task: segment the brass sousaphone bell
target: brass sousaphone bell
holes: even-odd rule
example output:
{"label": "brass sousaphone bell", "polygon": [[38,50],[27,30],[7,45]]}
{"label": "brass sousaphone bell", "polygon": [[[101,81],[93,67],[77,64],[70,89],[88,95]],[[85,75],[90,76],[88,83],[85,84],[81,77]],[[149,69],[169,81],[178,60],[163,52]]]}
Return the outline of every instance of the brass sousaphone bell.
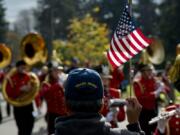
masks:
{"label": "brass sousaphone bell", "polygon": [[143,49],[142,56],[142,63],[147,64],[153,64],[157,65],[162,63],[164,61],[165,53],[164,48],[162,44],[161,40],[160,40],[156,38],[152,38],[152,41],[150,45],[144,50]]}
{"label": "brass sousaphone bell", "polygon": [[44,40],[41,35],[40,35],[36,33],[30,33],[28,34],[22,39],[20,47],[21,51],[22,58],[23,58],[25,62],[29,65],[33,65],[39,62],[44,63],[47,59],[48,54],[45,44]]}
{"label": "brass sousaphone bell", "polygon": [[12,55],[10,48],[9,48],[4,44],[0,44],[0,68],[3,68],[7,66],[11,63]]}

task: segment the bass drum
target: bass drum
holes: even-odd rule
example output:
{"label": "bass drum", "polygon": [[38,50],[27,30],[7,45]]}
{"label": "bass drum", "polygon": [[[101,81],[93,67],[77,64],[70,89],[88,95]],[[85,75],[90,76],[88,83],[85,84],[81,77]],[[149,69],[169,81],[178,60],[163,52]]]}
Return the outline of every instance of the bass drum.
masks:
{"label": "bass drum", "polygon": [[[21,107],[19,106],[24,106],[30,104],[35,97],[38,93],[39,87],[40,85],[39,80],[35,74],[33,73],[29,73],[30,79],[29,84],[30,82],[31,89],[27,91],[23,92],[20,92],[20,94],[15,96],[13,94],[13,96],[7,91],[7,87],[11,85],[12,87],[13,85],[13,81],[11,80],[13,76],[16,72],[16,68],[15,68],[11,70],[7,75],[3,82],[2,87],[2,93],[6,101],[13,105],[14,106]],[[11,90],[13,90],[12,88]]]}

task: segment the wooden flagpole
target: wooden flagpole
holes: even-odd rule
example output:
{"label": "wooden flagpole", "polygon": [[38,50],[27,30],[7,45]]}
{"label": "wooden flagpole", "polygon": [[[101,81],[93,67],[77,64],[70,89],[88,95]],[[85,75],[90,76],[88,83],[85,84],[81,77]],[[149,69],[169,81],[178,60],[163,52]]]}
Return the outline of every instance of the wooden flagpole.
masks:
{"label": "wooden flagpole", "polygon": [[[130,58],[129,65],[129,74],[130,88],[130,97],[132,97],[132,88],[133,84],[132,80],[134,72],[134,70],[132,68],[132,61]],[[130,12],[130,16],[132,16],[132,0],[128,0],[129,7],[130,11],[128,12]],[[130,46],[129,45],[129,47],[130,47]]]}

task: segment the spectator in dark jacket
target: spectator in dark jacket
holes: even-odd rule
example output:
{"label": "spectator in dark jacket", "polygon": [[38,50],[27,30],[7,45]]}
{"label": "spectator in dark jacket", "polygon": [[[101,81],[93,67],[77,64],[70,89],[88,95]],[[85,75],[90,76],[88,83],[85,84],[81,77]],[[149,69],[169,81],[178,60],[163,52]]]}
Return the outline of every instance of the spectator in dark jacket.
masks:
{"label": "spectator in dark jacket", "polygon": [[70,72],[66,82],[65,85],[65,96],[66,104],[69,114],[69,116],[64,117],[60,117],[56,119],[55,128],[55,135],[144,135],[144,133],[141,129],[138,123],[138,120],[141,109],[141,105],[138,102],[136,98],[128,98],[127,101],[127,119],[129,123],[129,125],[127,125],[127,129],[119,130],[121,129],[111,129],[108,124],[104,122],[103,118],[100,114],[99,112],[101,109],[103,105],[103,85],[101,79],[101,78],[97,72],[93,70],[85,68],[79,68]]}

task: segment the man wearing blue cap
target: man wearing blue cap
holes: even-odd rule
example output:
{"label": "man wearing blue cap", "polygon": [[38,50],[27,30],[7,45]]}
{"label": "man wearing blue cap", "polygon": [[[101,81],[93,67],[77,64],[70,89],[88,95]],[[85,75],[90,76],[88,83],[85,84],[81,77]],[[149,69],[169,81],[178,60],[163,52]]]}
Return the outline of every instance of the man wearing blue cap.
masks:
{"label": "man wearing blue cap", "polygon": [[127,101],[127,119],[129,123],[129,125],[127,125],[127,129],[122,130],[118,129],[111,129],[108,124],[105,123],[102,116],[101,116],[99,112],[101,109],[103,105],[103,97],[104,95],[103,90],[103,86],[100,75],[95,71],[90,69],[84,68],[77,68],[79,69],[72,70],[69,74],[69,75],[65,84],[65,94],[66,106],[68,110],[69,114],[69,116],[65,117],[60,117],[56,119],[55,128],[55,135],[144,135],[144,133],[140,128],[138,121],[139,115],[141,110],[141,106],[138,102],[136,98],[128,98]]}

